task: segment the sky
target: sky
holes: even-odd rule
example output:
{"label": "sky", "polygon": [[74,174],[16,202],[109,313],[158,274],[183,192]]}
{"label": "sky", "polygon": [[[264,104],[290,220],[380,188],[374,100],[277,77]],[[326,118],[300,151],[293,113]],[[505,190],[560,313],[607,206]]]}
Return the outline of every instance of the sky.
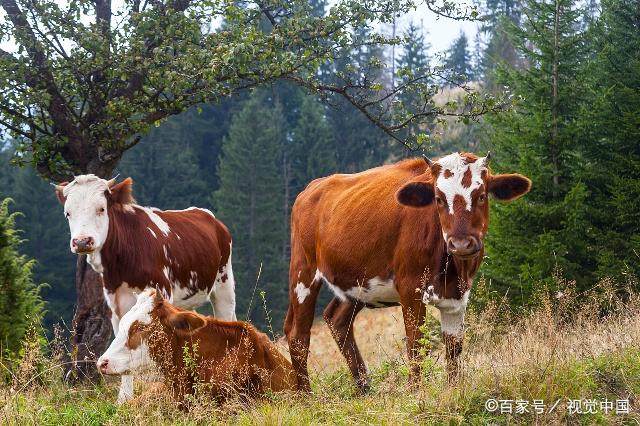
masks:
{"label": "sky", "polygon": [[[429,10],[424,5],[420,5],[415,12],[400,17],[397,21],[397,34],[401,35],[404,28],[413,22],[425,32],[425,38],[431,45],[431,54],[439,52],[448,48],[452,42],[459,34],[462,30],[467,35],[471,45],[477,29],[477,23],[465,21],[458,21],[438,16]],[[13,51],[13,43],[6,41],[0,43],[0,47],[6,50]],[[113,0],[113,8],[116,9],[122,4],[122,0]],[[0,20],[5,19],[4,12],[0,9]],[[469,4],[469,0],[458,1],[459,4]],[[420,0],[416,1],[420,4]]]}
{"label": "sky", "polygon": [[[397,22],[398,30],[405,28],[412,22],[417,26],[422,28],[425,34],[425,40],[431,44],[431,54],[446,50],[462,31],[466,34],[468,38],[470,48],[473,44],[473,40],[477,31],[478,23],[467,21],[459,21],[439,16],[427,9],[423,4],[415,12],[401,17]],[[457,2],[463,4],[466,2]]]}

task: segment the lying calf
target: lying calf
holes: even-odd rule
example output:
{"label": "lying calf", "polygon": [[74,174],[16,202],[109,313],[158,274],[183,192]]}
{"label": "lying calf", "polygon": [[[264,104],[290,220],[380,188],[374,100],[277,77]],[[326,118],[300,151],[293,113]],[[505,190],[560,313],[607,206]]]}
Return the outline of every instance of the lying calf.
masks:
{"label": "lying calf", "polygon": [[222,400],[234,394],[258,396],[268,391],[295,389],[296,380],[291,364],[277,349],[265,334],[259,332],[247,322],[225,321],[176,308],[163,299],[159,291],[148,289],[138,295],[136,303],[121,319],[116,337],[107,350],[97,361],[98,369],[104,374],[124,374],[150,366],[151,359],[161,371],[176,400],[183,402],[186,395],[193,394],[198,387],[210,393],[215,399]]}

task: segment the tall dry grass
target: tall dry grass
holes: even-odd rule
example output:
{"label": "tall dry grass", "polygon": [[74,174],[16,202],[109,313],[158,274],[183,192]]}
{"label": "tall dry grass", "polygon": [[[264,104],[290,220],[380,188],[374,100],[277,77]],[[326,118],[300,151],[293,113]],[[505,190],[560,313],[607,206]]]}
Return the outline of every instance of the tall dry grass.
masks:
{"label": "tall dry grass", "polygon": [[[253,424],[308,424],[327,423],[350,424],[446,423],[539,424],[589,423],[611,424],[639,422],[640,362],[640,294],[630,290],[637,284],[630,281],[624,289],[606,279],[589,291],[578,293],[572,284],[558,279],[561,292],[540,291],[531,308],[512,311],[504,300],[493,298],[481,308],[473,306],[467,314],[462,376],[454,387],[447,384],[442,347],[438,339],[437,310],[431,310],[426,327],[424,373],[422,382],[415,387],[408,383],[402,317],[399,308],[364,310],[355,321],[356,338],[371,371],[373,386],[369,395],[357,396],[343,360],[326,326],[320,320],[313,326],[310,361],[313,391],[311,395],[301,394],[271,395],[263,400],[251,402],[237,400],[218,406],[202,396],[195,396],[189,413],[179,410],[159,383],[137,383],[137,398],[122,407],[114,405],[117,381],[109,380],[105,385],[70,388],[60,381],[59,357],[48,357],[35,345],[25,352],[23,363],[16,368],[12,381],[0,388],[1,424],[105,424],[199,424],[222,423]],[[629,399],[631,414],[604,413],[568,414],[568,399],[597,400]],[[486,411],[485,402],[490,398],[505,400],[543,400],[548,407],[557,402],[554,412],[510,414]],[[485,290],[482,281],[475,289],[480,296]]]}

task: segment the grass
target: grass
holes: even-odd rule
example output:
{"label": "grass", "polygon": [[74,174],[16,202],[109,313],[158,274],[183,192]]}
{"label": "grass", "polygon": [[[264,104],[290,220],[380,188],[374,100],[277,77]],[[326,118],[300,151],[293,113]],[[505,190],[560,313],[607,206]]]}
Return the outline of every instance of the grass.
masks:
{"label": "grass", "polygon": [[[577,295],[568,290],[557,296],[543,296],[527,314],[508,312],[501,303],[490,303],[481,310],[472,310],[468,316],[462,376],[456,386],[447,385],[441,348],[435,332],[427,338],[423,380],[415,387],[408,383],[400,312],[396,309],[365,311],[356,320],[356,335],[371,370],[372,391],[364,396],[356,395],[351,379],[324,324],[319,322],[313,327],[311,363],[313,394],[279,394],[249,403],[235,401],[219,406],[200,397],[188,413],[178,409],[159,383],[137,383],[136,399],[122,406],[115,405],[117,382],[111,380],[103,385],[71,388],[62,383],[54,359],[43,357],[33,345],[25,363],[16,369],[11,383],[0,388],[0,424],[18,425],[31,424],[243,424],[292,425],[329,423],[339,424],[637,424],[640,420],[640,404],[636,396],[640,394],[640,296],[628,293],[623,300],[601,290],[608,287],[604,282],[599,291]],[[500,400],[543,400],[548,409],[558,400],[555,411],[536,414],[530,404],[528,414],[488,412],[484,405],[489,398]],[[596,413],[570,414],[566,406],[570,399],[595,400],[598,404]],[[630,414],[615,414],[615,400],[630,400]],[[614,410],[607,414],[601,410],[599,402],[613,400]],[[436,326],[433,318],[427,326]]]}

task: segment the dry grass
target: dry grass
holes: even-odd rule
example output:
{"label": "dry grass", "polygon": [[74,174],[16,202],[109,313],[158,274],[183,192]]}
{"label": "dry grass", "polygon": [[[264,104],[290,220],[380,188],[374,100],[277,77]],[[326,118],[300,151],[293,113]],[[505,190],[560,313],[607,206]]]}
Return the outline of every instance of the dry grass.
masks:
{"label": "dry grass", "polygon": [[[624,300],[604,290],[613,286],[606,282],[589,294],[576,295],[568,284],[562,295],[545,295],[538,300],[537,307],[526,314],[509,313],[501,303],[491,303],[480,311],[471,310],[468,316],[464,356],[464,372],[457,386],[448,386],[445,377],[442,352],[438,344],[429,344],[429,354],[424,364],[424,379],[418,387],[411,387],[408,382],[404,349],[402,317],[399,309],[364,310],[356,321],[356,337],[372,372],[373,386],[371,394],[357,397],[343,361],[325,325],[320,320],[313,327],[310,362],[313,384],[313,395],[273,395],[250,404],[234,401],[220,407],[204,399],[197,399],[189,413],[178,410],[160,384],[139,383],[135,400],[121,407],[114,406],[116,383],[111,382],[104,386],[70,389],[60,382],[55,368],[33,381],[34,372],[23,366],[17,370],[32,378],[16,377],[11,386],[0,387],[0,424],[194,424],[227,423],[242,424],[396,424],[400,423],[453,424],[467,423],[482,424],[638,423],[640,406],[636,396],[640,390],[640,296],[626,293]],[[594,399],[630,399],[631,414],[623,416],[601,413],[569,415],[566,406],[568,399]],[[550,405],[560,400],[555,412],[538,415],[531,412],[523,414],[488,413],[484,405],[487,398],[532,400],[541,399]]]}

